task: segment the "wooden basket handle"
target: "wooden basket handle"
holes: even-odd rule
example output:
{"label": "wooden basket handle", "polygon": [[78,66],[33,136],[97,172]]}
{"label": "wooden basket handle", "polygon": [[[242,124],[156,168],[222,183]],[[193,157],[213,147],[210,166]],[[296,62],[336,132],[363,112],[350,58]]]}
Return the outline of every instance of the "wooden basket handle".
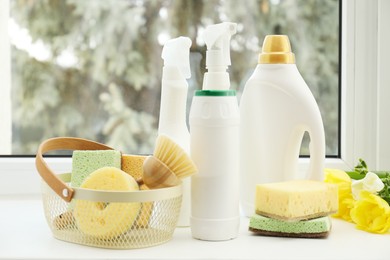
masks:
{"label": "wooden basket handle", "polygon": [[49,168],[48,164],[44,161],[43,156],[46,152],[57,150],[113,150],[113,148],[100,143],[84,139],[79,138],[67,137],[58,137],[49,139],[40,144],[37,152],[35,161],[37,170],[45,182],[50,186],[52,190],[56,192],[61,198],[67,202],[71,202],[74,192],[74,190],[70,187],[67,184],[57,177],[55,173]]}

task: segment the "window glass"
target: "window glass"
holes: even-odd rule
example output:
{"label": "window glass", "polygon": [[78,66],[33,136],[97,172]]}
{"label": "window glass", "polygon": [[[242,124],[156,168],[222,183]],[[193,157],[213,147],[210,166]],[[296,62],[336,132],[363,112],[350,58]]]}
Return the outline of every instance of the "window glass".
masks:
{"label": "window glass", "polygon": [[[299,70],[311,89],[319,105],[325,125],[327,156],[339,156],[339,1],[303,0],[249,0],[242,2],[233,0],[217,1],[177,1],[107,0],[103,1],[87,0],[82,1],[72,0],[57,1],[43,0],[10,0],[9,32],[11,42],[12,90],[12,155],[35,154],[38,145],[42,140],[56,136],[75,136],[100,141],[128,153],[150,153],[153,149],[158,123],[160,101],[162,64],[161,51],[165,40],[183,35],[192,38],[191,57],[192,76],[189,81],[188,112],[193,91],[202,87],[206,49],[201,35],[207,25],[227,21],[238,23],[238,32],[231,39],[231,51],[232,65],[229,69],[232,88],[241,92],[247,79],[254,70],[264,37],[268,34],[287,34],[290,39]],[[309,154],[306,140],[300,153]]]}

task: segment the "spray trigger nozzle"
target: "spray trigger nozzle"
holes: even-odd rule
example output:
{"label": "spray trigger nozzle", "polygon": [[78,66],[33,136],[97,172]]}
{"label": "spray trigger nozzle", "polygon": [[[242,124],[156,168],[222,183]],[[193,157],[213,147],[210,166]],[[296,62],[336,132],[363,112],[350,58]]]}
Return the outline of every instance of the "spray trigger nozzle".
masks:
{"label": "spray trigger nozzle", "polygon": [[191,77],[190,64],[189,57],[190,49],[192,42],[190,38],[186,37],[179,37],[167,41],[164,45],[161,56],[164,61],[164,66],[176,66],[181,72],[183,76],[187,79]]}
{"label": "spray trigger nozzle", "polygon": [[211,25],[206,28],[204,35],[204,39],[207,46],[207,50],[211,55],[206,60],[206,66],[222,66],[226,67],[231,65],[230,54],[230,42],[231,36],[235,34],[237,25],[237,23],[225,22],[222,23]]}

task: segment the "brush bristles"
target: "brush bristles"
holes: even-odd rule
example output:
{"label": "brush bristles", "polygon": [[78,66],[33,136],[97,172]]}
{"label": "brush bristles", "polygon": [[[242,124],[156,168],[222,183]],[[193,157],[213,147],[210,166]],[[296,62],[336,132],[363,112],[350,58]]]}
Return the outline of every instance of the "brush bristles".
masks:
{"label": "brush bristles", "polygon": [[177,144],[165,135],[161,135],[157,138],[155,150],[153,155],[169,167],[172,172],[180,179],[190,176],[196,173],[197,169],[194,163],[185,151]]}

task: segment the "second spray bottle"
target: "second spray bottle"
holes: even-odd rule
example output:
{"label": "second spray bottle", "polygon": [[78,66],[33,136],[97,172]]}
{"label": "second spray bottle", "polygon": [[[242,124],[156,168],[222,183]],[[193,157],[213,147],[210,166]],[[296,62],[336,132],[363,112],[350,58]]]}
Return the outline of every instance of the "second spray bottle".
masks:
{"label": "second spray bottle", "polygon": [[212,241],[220,241],[236,238],[238,234],[239,222],[239,111],[235,90],[230,90],[230,80],[227,70],[230,63],[230,37],[236,33],[236,24],[226,22],[209,26],[205,29],[204,38],[207,46],[206,59],[206,67],[208,71],[204,76],[202,90],[197,90],[192,101],[189,120],[190,126],[190,139],[185,122],[185,105],[188,85],[185,79],[190,77],[189,62],[189,49],[191,42],[189,38],[181,37],[171,40],[165,44],[162,56],[164,62],[159,130],[159,134],[166,134],[186,150],[190,149],[190,154],[198,169],[198,173],[190,181],[186,179],[184,183],[183,201],[178,226],[186,226],[190,223],[192,236],[197,239]]}
{"label": "second spray bottle", "polygon": [[239,225],[239,115],[238,104],[235,91],[230,89],[230,80],[227,70],[230,63],[230,37],[236,33],[236,23],[226,23],[208,26],[204,34],[204,39],[207,45],[206,60],[207,71],[204,76],[202,90],[196,91],[192,102],[189,121],[190,125],[191,151],[191,156],[198,168],[198,173],[192,177],[191,194],[191,232],[193,237],[197,239],[213,241],[229,240],[237,237]]}

